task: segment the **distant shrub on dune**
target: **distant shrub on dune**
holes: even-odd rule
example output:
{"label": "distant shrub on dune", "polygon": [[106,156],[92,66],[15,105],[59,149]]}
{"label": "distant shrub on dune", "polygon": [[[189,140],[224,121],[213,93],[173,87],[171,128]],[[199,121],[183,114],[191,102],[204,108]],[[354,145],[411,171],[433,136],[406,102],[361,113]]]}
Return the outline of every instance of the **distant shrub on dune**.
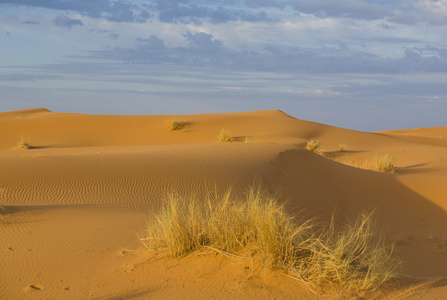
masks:
{"label": "distant shrub on dune", "polygon": [[340,152],[346,152],[347,150],[347,146],[346,145],[341,143],[340,145],[339,143],[339,148]]}
{"label": "distant shrub on dune", "polygon": [[27,140],[22,137],[21,138],[18,143],[17,145],[19,148],[20,149],[24,150],[31,149],[32,147]]}
{"label": "distant shrub on dune", "polygon": [[306,145],[306,149],[307,149],[324,157],[326,154],[323,149],[322,145],[320,144],[318,140],[312,139],[313,140],[309,140]]}
{"label": "distant shrub on dune", "polygon": [[172,120],[168,122],[168,127],[171,131],[175,131],[184,129],[186,127],[190,124],[189,122],[176,120]]}
{"label": "distant shrub on dune", "polygon": [[192,197],[183,197],[173,194],[166,197],[161,212],[154,214],[148,227],[147,236],[141,240],[149,250],[166,250],[174,257],[181,257],[196,251],[210,250],[225,254],[230,257],[240,256],[244,253],[258,253],[263,265],[288,272],[288,276],[300,281],[317,294],[324,294],[327,287],[334,287],[341,292],[376,289],[396,276],[398,264],[392,254],[392,248],[384,246],[381,239],[374,239],[372,213],[361,214],[357,221],[336,229],[333,219],[326,229],[320,226],[313,220],[298,220],[287,214],[284,206],[279,204],[277,198],[257,189],[251,188],[244,199],[234,199],[229,192],[216,199],[199,199]]}
{"label": "distant shrub on dune", "polygon": [[222,142],[226,143],[230,143],[234,141],[234,139],[231,134],[231,133],[224,129],[222,129],[218,137],[219,141]]}
{"label": "distant shrub on dune", "polygon": [[363,167],[364,169],[376,171],[390,173],[394,173],[397,169],[395,165],[395,158],[392,154],[388,153],[385,154],[380,156],[376,153],[372,161],[367,161]]}

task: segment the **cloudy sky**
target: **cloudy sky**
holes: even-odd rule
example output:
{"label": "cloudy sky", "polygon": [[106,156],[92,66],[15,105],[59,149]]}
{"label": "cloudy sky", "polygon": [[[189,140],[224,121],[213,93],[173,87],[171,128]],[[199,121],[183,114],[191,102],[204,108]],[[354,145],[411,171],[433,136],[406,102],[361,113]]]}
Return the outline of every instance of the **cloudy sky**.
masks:
{"label": "cloudy sky", "polygon": [[195,0],[133,0],[0,0],[0,111],[44,107],[53,111],[100,114],[181,114],[279,109],[297,118],[366,131],[447,125],[447,0]]}

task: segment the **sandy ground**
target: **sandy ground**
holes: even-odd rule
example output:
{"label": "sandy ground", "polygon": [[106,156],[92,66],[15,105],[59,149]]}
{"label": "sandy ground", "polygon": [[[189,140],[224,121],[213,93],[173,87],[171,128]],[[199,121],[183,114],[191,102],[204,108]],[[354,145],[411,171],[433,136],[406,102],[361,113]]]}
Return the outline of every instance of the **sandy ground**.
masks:
{"label": "sandy ground", "polygon": [[[354,220],[361,211],[375,209],[377,222],[388,242],[396,244],[396,251],[403,263],[401,275],[393,285],[371,294],[359,295],[368,298],[412,299],[445,299],[447,293],[447,127],[398,130],[370,133],[349,130],[295,119],[280,111],[265,111],[241,113],[176,116],[122,116],[55,113],[42,108],[0,113],[0,204],[8,211],[5,222],[0,223],[0,299],[303,299],[317,298],[301,284],[279,272],[260,268],[248,259],[235,260],[211,253],[194,254],[182,259],[174,259],[145,251],[139,240],[147,226],[148,210],[157,208],[164,196],[171,191],[186,195],[205,195],[208,191],[223,192],[231,187],[235,195],[242,195],[251,184],[259,183],[269,190],[281,193],[291,214],[327,220],[333,211],[337,212],[337,223]],[[356,168],[377,154],[388,153],[394,154],[399,170],[393,175]],[[329,155],[326,159],[303,148],[309,139],[318,139]],[[219,143],[217,136],[223,127],[235,137],[235,143]],[[167,124],[172,120],[189,122],[183,130],[170,131]],[[21,151],[17,145],[22,136],[33,148]],[[340,151],[340,144],[346,144],[346,151]]]}

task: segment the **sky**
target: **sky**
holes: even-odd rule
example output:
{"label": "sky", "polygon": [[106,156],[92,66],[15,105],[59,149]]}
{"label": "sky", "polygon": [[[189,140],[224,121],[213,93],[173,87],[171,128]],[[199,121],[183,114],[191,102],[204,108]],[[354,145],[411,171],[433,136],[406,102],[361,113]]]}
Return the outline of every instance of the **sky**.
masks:
{"label": "sky", "polygon": [[126,114],[133,115],[218,113],[278,109],[296,118],[362,131],[447,126],[447,0],[195,0],[133,0],[0,0],[0,111],[44,107],[52,111],[97,114]]}

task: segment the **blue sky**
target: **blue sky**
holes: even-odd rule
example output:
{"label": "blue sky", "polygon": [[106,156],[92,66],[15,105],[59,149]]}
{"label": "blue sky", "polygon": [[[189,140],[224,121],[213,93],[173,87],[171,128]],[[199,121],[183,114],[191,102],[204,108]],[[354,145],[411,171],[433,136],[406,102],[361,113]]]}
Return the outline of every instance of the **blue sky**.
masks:
{"label": "blue sky", "polygon": [[295,117],[347,128],[369,131],[388,129],[447,126],[447,0],[346,0],[341,2],[330,0],[235,0],[200,1],[180,0],[127,1],[116,0],[0,0],[0,111],[44,107],[53,111],[104,114],[181,114],[279,109]]}

